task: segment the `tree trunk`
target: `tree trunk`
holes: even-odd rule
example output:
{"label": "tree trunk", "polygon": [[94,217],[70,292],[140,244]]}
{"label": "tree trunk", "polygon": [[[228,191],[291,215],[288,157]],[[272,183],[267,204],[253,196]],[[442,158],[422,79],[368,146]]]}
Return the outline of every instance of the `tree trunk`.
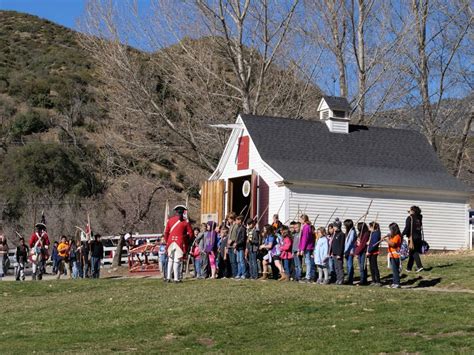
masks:
{"label": "tree trunk", "polygon": [[474,120],[474,111],[472,111],[469,118],[466,121],[465,125],[463,129],[460,145],[457,151],[455,161],[455,168],[456,176],[459,177],[462,169],[461,170],[462,165],[461,163],[467,141],[472,123]]}
{"label": "tree trunk", "polygon": [[357,30],[357,37],[358,41],[357,45],[358,49],[357,53],[358,57],[358,112],[358,118],[359,122],[363,122],[365,113],[365,104],[366,82],[366,76],[365,53],[365,44],[364,29],[366,18],[366,12],[364,0],[358,0],[358,10],[359,14]]}
{"label": "tree trunk", "polygon": [[121,260],[122,250],[125,244],[124,234],[121,234],[118,242],[114,257],[112,263],[112,267],[117,267],[121,266],[122,261]]}

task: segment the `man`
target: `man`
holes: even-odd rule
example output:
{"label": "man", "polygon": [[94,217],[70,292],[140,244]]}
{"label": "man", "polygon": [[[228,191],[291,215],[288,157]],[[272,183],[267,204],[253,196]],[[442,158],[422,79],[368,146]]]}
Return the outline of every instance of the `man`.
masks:
{"label": "man", "polygon": [[58,245],[58,256],[59,262],[57,274],[56,279],[60,279],[61,274],[65,274],[71,280],[71,276],[69,262],[69,257],[70,245],[68,241],[66,236],[62,235],[60,242]]}
{"label": "man", "polygon": [[1,230],[0,232],[0,280],[4,277],[7,272],[6,261],[7,259],[8,261],[8,246],[7,241],[5,236],[1,234]]}
{"label": "man", "polygon": [[46,231],[46,225],[42,223],[37,223],[35,226],[35,232],[31,235],[29,243],[32,265],[32,280],[37,280],[35,279],[41,280],[42,276],[45,272],[45,266],[46,262],[49,257],[48,251],[50,243],[49,237]]}
{"label": "man", "polygon": [[171,217],[168,221],[165,229],[164,238],[166,245],[168,257],[167,274],[165,281],[171,282],[172,272],[173,274],[175,283],[180,282],[182,261],[187,251],[187,247],[189,240],[193,233],[191,225],[187,219],[187,207],[179,205],[174,208],[175,216]]}
{"label": "man", "polygon": [[17,247],[15,255],[16,259],[15,276],[16,281],[20,281],[20,278],[23,282],[25,279],[25,274],[24,272],[27,261],[29,250],[28,246],[25,243],[24,237],[20,237],[20,245]]}
{"label": "man", "polygon": [[234,277],[237,279],[246,279],[247,271],[246,264],[245,253],[247,238],[247,234],[245,225],[243,223],[244,216],[240,215],[236,218],[237,232],[237,236],[235,244],[235,252],[237,256],[237,275]]}
{"label": "man", "polygon": [[256,221],[250,217],[247,221],[247,249],[249,265],[249,273],[251,279],[258,279],[258,268],[257,257],[258,249],[261,243],[260,240],[260,234],[256,227]]}
{"label": "man", "polygon": [[101,259],[103,259],[104,254],[104,250],[103,245],[100,239],[102,235],[98,234],[97,234],[94,236],[94,240],[90,242],[91,264],[91,274],[92,278],[99,278],[100,276],[100,269]]}
{"label": "man", "polygon": [[237,254],[235,248],[236,243],[237,239],[238,226],[236,222],[236,215],[234,212],[230,212],[227,217],[227,220],[229,228],[229,236],[227,244],[228,254],[229,261],[231,268],[232,277],[236,278],[238,272],[237,267]]}

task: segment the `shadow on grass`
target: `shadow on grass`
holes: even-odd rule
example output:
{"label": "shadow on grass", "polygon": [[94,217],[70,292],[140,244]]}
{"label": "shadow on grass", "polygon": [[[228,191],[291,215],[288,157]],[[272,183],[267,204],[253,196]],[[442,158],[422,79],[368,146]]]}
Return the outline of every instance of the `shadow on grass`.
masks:
{"label": "shadow on grass", "polygon": [[440,283],[442,279],[441,277],[437,278],[428,280],[423,280],[419,282],[419,284],[414,288],[422,288],[433,287]]}
{"label": "shadow on grass", "polygon": [[417,282],[423,279],[421,276],[418,276],[418,277],[411,279],[408,280],[400,284],[403,286],[406,286],[413,285]]}
{"label": "shadow on grass", "polygon": [[448,264],[438,265],[433,267],[425,268],[426,271],[430,271],[434,268],[445,268],[454,266],[453,262]]}

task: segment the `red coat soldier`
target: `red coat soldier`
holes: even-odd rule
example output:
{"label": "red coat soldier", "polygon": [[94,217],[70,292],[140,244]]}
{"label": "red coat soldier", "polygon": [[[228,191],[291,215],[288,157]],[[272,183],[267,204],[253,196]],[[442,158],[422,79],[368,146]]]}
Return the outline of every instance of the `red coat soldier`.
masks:
{"label": "red coat soldier", "polygon": [[168,258],[168,265],[166,279],[170,283],[172,271],[174,275],[174,282],[180,282],[180,271],[182,260],[186,253],[189,238],[193,235],[191,226],[187,219],[186,214],[187,210],[185,206],[179,205],[174,208],[175,215],[168,220],[165,230],[164,237]]}
{"label": "red coat soldier", "polygon": [[37,223],[35,226],[35,232],[31,235],[29,243],[31,256],[30,256],[32,263],[32,275],[34,281],[37,277],[40,281],[45,270],[45,266],[46,262],[49,257],[48,250],[50,243],[49,237],[46,231],[46,225],[42,223]]}

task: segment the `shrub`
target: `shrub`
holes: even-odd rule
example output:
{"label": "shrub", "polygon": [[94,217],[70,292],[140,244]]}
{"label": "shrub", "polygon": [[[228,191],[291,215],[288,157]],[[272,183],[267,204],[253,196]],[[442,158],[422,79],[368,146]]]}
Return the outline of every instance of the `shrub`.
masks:
{"label": "shrub", "polygon": [[25,113],[17,114],[10,128],[10,132],[12,136],[16,138],[34,133],[43,132],[49,129],[49,124],[46,115],[41,113],[36,110],[32,110]]}

